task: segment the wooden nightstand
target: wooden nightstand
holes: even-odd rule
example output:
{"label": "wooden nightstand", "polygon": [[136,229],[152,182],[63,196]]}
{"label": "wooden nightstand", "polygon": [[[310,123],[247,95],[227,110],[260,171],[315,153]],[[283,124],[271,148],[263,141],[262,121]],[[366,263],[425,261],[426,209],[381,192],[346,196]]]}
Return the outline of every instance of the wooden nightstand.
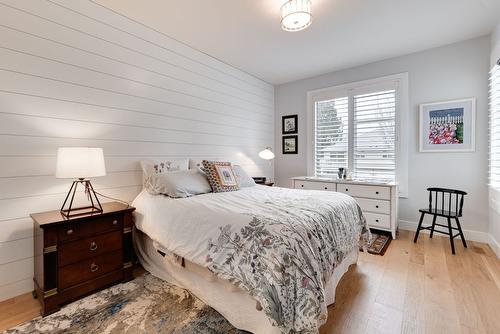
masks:
{"label": "wooden nightstand", "polygon": [[34,224],[34,295],[41,302],[41,315],[45,316],[59,310],[62,305],[103,288],[114,284],[132,279],[132,267],[134,255],[132,241],[133,218],[132,213],[135,208],[117,202],[103,203],[103,213],[88,214],[69,218],[65,217],[58,211],[31,214]]}

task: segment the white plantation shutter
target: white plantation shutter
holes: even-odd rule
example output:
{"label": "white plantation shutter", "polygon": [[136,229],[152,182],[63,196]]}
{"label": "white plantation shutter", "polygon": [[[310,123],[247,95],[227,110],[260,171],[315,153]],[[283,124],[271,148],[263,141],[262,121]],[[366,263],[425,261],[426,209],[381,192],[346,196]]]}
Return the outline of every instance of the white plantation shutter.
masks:
{"label": "white plantation shutter", "polygon": [[315,112],[315,155],[314,159],[315,169],[315,175],[320,176],[327,176],[336,175],[340,167],[347,168],[348,164],[348,97],[339,97],[341,98],[330,99],[316,102],[314,106]]}
{"label": "white plantation shutter", "polygon": [[490,146],[490,184],[493,188],[500,189],[500,66],[496,64],[490,73]]}
{"label": "white plantation shutter", "polygon": [[360,179],[391,181],[395,181],[396,161],[396,90],[386,90],[360,95],[355,95],[353,104],[354,114],[354,138],[353,177]]}

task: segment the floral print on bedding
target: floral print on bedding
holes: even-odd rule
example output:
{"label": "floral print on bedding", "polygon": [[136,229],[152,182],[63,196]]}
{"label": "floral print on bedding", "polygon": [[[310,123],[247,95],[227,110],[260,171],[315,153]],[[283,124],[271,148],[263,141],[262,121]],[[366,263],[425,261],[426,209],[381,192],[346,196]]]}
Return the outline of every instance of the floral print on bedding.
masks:
{"label": "floral print on bedding", "polygon": [[307,202],[292,200],[278,205],[285,205],[286,211],[281,206],[281,213],[275,216],[263,215],[248,215],[248,224],[238,230],[231,223],[220,227],[218,238],[209,241],[206,261],[209,269],[220,278],[227,280],[249,292],[261,305],[274,326],[278,326],[283,333],[318,333],[319,328],[327,319],[327,307],[325,299],[325,287],[335,268],[353,248],[366,245],[370,236],[365,220],[359,207],[352,198],[346,196],[341,203],[311,198]]}

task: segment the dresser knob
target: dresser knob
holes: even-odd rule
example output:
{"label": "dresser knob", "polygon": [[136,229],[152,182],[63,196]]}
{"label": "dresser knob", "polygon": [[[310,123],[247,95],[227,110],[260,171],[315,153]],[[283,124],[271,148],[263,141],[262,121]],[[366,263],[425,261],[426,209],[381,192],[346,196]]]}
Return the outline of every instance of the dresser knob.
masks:
{"label": "dresser knob", "polygon": [[94,263],[93,262],[90,266],[90,270],[91,272],[95,272],[99,269],[98,265],[97,265]]}
{"label": "dresser knob", "polygon": [[379,191],[376,191],[377,196],[379,193]]}
{"label": "dresser knob", "polygon": [[89,250],[90,249],[91,251],[95,251],[98,247],[96,243],[95,242],[91,242]]}
{"label": "dresser knob", "polygon": [[325,187],[323,188],[326,190],[329,188]]}
{"label": "dresser knob", "polygon": [[70,235],[74,232],[73,231],[72,229],[68,229],[67,232],[68,235]]}
{"label": "dresser knob", "polygon": [[379,219],[374,220],[377,222],[379,222]]}
{"label": "dresser knob", "polygon": [[376,208],[379,208],[378,204],[377,206],[376,204]]}
{"label": "dresser knob", "polygon": [[112,224],[115,225],[119,224],[118,223],[118,221],[117,220],[113,220]]}
{"label": "dresser knob", "polygon": [[348,191],[348,188],[346,188],[345,191]]}
{"label": "dresser knob", "polygon": [[304,187],[304,185],[301,185],[301,187]]}

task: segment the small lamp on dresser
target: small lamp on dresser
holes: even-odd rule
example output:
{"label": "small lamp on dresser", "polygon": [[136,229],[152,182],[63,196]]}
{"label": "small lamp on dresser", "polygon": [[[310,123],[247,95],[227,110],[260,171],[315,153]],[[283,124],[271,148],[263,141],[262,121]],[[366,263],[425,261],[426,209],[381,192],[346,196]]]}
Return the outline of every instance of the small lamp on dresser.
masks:
{"label": "small lamp on dresser", "polygon": [[[103,152],[102,148],[76,147],[64,147],[58,149],[57,156],[56,178],[70,178],[74,180],[60,210],[63,215],[68,218],[74,216],[84,214],[91,212],[103,212],[103,208],[89,179],[91,177],[96,177],[105,176],[106,172]],[[82,185],[89,200],[91,205],[75,208],[73,206],[76,192],[78,185]],[[67,203],[69,207],[65,208]]]}

